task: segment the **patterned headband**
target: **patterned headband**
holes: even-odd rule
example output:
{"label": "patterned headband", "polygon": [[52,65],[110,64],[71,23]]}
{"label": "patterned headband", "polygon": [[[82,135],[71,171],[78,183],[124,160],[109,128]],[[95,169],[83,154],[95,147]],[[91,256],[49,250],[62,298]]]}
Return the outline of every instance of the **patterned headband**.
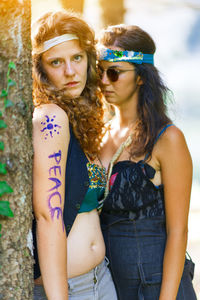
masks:
{"label": "patterned headband", "polygon": [[55,37],[51,39],[44,42],[43,45],[35,49],[33,49],[33,54],[40,54],[61,43],[72,40],[76,39],[80,39],[74,34],[63,34],[63,35]]}
{"label": "patterned headband", "polygon": [[143,54],[142,52],[126,51],[113,50],[103,47],[102,47],[98,49],[98,58],[99,60],[103,60],[111,62],[117,62],[124,61],[139,64],[146,63],[154,65],[154,55],[152,54]]}

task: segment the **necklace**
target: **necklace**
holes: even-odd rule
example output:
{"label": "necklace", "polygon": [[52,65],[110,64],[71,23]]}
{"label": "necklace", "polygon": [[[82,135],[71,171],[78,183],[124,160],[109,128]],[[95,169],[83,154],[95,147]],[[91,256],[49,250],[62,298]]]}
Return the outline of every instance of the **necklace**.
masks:
{"label": "necklace", "polygon": [[102,168],[106,169],[103,164],[99,156],[97,156],[97,160],[98,160]]}
{"label": "necklace", "polygon": [[98,156],[97,158],[101,165],[102,169],[102,172],[104,169],[105,173],[105,178],[106,184],[103,199],[102,198],[99,202],[99,209],[97,210],[101,211],[102,207],[103,207],[104,201],[107,196],[109,192],[109,182],[112,172],[113,166],[116,161],[119,157],[125,148],[129,146],[132,142],[132,137],[130,134],[127,139],[122,143],[115,153],[110,161],[107,173],[106,170],[106,168],[104,167],[100,158]]}
{"label": "necklace", "polygon": [[113,156],[110,161],[107,173],[107,181],[105,190],[104,195],[104,199],[106,198],[109,192],[109,183],[112,172],[113,166],[115,162],[116,162],[123,151],[123,150],[129,146],[132,142],[132,135],[129,135],[126,140],[122,143]]}
{"label": "necklace", "polygon": [[[113,168],[113,167],[115,163],[118,159],[122,153],[124,149],[130,146],[132,142],[133,131],[120,146],[114,154],[111,159],[109,164],[108,169],[106,173],[107,177],[106,183],[106,187],[105,189],[103,201],[104,201],[107,196],[109,192],[109,183]],[[132,131],[134,130],[138,123],[138,120],[136,120],[134,124],[131,127]],[[98,156],[97,158],[102,167],[103,168],[105,169],[101,160]]]}

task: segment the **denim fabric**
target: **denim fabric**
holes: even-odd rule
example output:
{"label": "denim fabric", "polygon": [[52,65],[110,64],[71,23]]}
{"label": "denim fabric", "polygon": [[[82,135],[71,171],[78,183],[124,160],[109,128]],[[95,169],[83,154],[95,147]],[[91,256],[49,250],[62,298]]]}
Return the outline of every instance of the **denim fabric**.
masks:
{"label": "denim fabric", "polygon": [[[86,274],[81,275],[70,279],[68,279],[68,288],[69,300],[117,300],[117,296],[111,274],[108,268],[108,261],[106,257],[102,263]],[[47,300],[42,286],[35,286],[34,291],[34,300]]]}
{"label": "denim fabric", "polygon": [[[166,241],[165,216],[161,216],[145,219],[136,220],[123,218],[118,215],[114,215],[103,213],[101,217],[102,228],[107,250],[106,254],[110,261],[110,266],[112,275],[116,288],[119,300],[158,300],[162,278],[162,267]],[[184,270],[177,297],[177,300],[197,300],[192,284],[193,264],[191,260],[186,260]]]}
{"label": "denim fabric", "polygon": [[69,292],[69,299],[78,300],[117,300],[117,297],[113,281],[109,270],[107,266],[108,264],[107,258],[98,266],[86,274],[73,278],[68,280]]}
{"label": "denim fabric", "polygon": [[44,289],[42,285],[35,285],[34,288],[34,295],[33,300],[47,300],[47,299]]}

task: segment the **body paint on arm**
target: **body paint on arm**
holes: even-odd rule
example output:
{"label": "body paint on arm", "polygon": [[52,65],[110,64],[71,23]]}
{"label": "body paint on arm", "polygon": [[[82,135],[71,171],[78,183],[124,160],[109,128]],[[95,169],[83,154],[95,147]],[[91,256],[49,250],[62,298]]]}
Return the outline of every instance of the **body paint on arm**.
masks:
{"label": "body paint on arm", "polygon": [[53,117],[49,117],[48,115],[45,115],[46,121],[40,122],[42,123],[40,124],[44,126],[41,131],[42,132],[44,132],[45,140],[50,136],[52,138],[53,138],[53,134],[59,134],[59,128],[60,128],[62,127],[57,124],[54,124],[54,122],[56,117],[54,114]]}
{"label": "body paint on arm", "polygon": [[[51,188],[47,191],[50,192],[51,192],[48,197],[48,206],[50,211],[51,219],[54,220],[55,213],[57,212],[57,218],[58,220],[61,216],[63,229],[64,232],[64,225],[62,209],[62,199],[60,191],[60,188],[62,185],[61,179],[57,178],[61,176],[61,166],[59,165],[61,161],[61,150],[57,151],[59,152],[54,152],[54,153],[48,156],[48,157],[54,165],[56,162],[56,164],[49,168],[49,175],[51,175],[53,170],[53,175],[56,177],[50,177],[47,179],[56,184]],[[52,202],[53,200],[59,202],[59,205],[53,206]]]}

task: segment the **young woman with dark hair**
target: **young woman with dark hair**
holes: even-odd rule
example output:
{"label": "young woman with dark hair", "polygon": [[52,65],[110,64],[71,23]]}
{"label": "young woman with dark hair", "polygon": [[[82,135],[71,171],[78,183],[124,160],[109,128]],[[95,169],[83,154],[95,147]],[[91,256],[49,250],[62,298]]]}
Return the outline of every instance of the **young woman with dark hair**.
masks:
{"label": "young woman with dark hair", "polygon": [[103,209],[101,215],[101,222],[106,245],[107,255],[110,260],[110,266],[117,291],[120,300],[181,300],[185,299],[190,300],[196,299],[191,279],[192,279],[193,265],[192,261],[185,258],[187,241],[188,217],[192,177],[192,160],[183,133],[175,126],[167,115],[167,109],[166,102],[168,89],[164,84],[154,63],[155,43],[147,33],[137,26],[118,25],[109,27],[101,33],[98,46],[99,66],[99,74],[101,79],[102,89],[106,100],[114,109],[115,113],[107,127],[107,132],[103,140],[100,159],[107,172],[107,183]]}
{"label": "young woman with dark hair", "polygon": [[96,56],[94,36],[93,32],[83,20],[74,14],[68,12],[60,11],[44,14],[33,26],[33,35],[32,39],[33,51],[33,98],[35,107],[33,119],[34,170],[33,175],[33,206],[36,219],[33,228],[35,248],[35,280],[34,299],[62,300],[71,299],[102,299],[106,300],[117,299],[114,286],[105,256],[105,247],[100,226],[98,211],[105,181],[105,174],[98,162],[97,157],[102,137],[103,123],[103,109],[100,92],[97,85]]}

